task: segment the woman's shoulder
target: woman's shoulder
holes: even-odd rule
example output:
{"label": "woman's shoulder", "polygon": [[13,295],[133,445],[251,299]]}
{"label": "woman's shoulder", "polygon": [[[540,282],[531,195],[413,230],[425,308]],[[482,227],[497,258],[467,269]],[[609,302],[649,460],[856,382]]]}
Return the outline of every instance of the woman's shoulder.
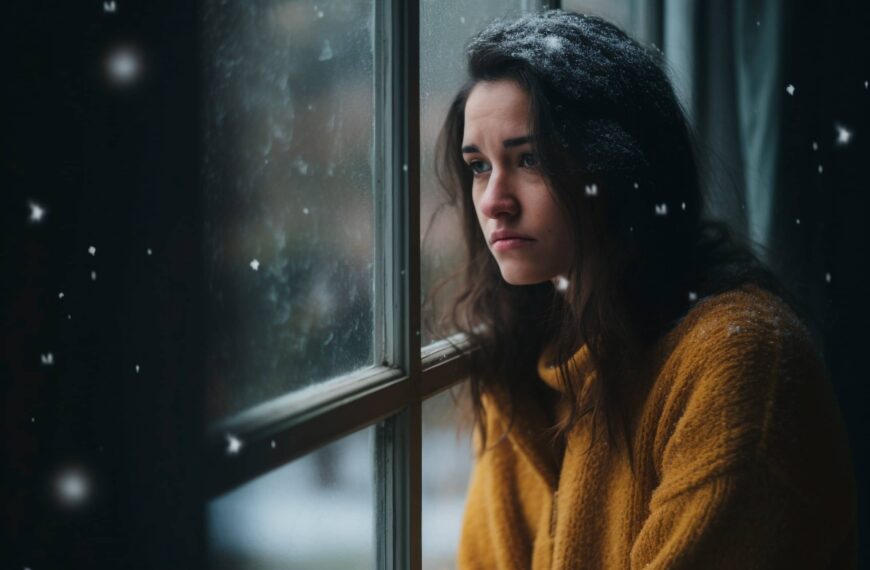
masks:
{"label": "woman's shoulder", "polygon": [[823,361],[808,329],[784,301],[757,286],[745,286],[699,301],[675,329],[657,379],[657,457],[666,464],[683,465],[688,473],[697,471],[699,457],[715,457],[720,469],[732,469],[738,464],[751,463],[765,466],[797,491],[808,491],[836,481],[848,483],[849,453],[839,408]]}

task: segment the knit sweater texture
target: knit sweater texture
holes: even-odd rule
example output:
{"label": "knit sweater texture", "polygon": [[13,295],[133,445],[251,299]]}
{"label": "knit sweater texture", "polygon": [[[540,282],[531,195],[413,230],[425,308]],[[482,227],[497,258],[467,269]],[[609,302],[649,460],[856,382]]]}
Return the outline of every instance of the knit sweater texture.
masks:
{"label": "knit sweater texture", "polygon": [[[567,437],[564,455],[560,459],[545,431],[551,424],[548,414],[534,401],[519,402],[509,431],[506,395],[496,390],[484,396],[488,432],[487,449],[476,458],[469,486],[458,554],[459,569],[731,569],[836,569],[857,567],[857,524],[855,483],[844,425],[822,361],[806,328],[781,300],[756,286],[747,286],[700,300],[679,323],[657,342],[634,397],[627,400],[629,447],[614,446],[600,436],[590,448],[591,418],[587,415]],[[569,362],[572,373],[581,376],[585,392],[597,378],[584,345]],[[539,363],[538,379],[560,392],[562,380],[543,354]],[[475,432],[475,449],[480,452],[480,435]]]}

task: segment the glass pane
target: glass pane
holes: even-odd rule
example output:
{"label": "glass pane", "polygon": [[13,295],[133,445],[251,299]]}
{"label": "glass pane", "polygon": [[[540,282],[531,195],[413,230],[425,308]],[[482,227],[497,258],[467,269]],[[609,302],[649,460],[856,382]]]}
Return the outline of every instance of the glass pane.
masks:
{"label": "glass pane", "polygon": [[373,452],[373,428],[367,428],[276,470],[210,502],[207,508],[207,542],[211,570],[273,570],[300,569],[337,570],[374,568],[375,562]]}
{"label": "glass pane", "polygon": [[455,568],[456,557],[467,488],[473,462],[470,427],[466,420],[468,416],[467,390],[457,387],[424,401],[422,409],[423,426],[422,457],[422,529],[423,569],[428,570],[444,570]]}
{"label": "glass pane", "polygon": [[373,1],[267,0],[240,2],[206,0],[204,7],[203,48],[206,102],[204,155],[209,336],[209,419],[216,419],[278,395],[370,364],[373,360],[373,111]]}
{"label": "glass pane", "polygon": [[[521,0],[424,0],[421,4],[420,48],[421,56],[420,78],[421,148],[421,285],[424,302],[429,298],[432,305],[424,305],[424,319],[436,319],[452,291],[446,287],[434,298],[431,294],[440,280],[457,270],[462,253],[460,226],[453,210],[439,207],[446,199],[435,177],[434,170],[435,143],[451,100],[465,80],[464,47],[470,37],[494,18],[520,14],[525,3]],[[425,329],[422,339],[423,346],[439,339]]]}

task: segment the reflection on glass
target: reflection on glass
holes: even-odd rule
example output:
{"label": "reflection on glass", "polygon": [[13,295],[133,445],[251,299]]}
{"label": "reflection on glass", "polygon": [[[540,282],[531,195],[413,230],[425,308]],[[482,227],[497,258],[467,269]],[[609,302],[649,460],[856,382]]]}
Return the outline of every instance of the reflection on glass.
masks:
{"label": "reflection on glass", "polygon": [[467,488],[473,461],[470,429],[468,422],[467,390],[457,387],[424,401],[422,409],[423,424],[422,459],[422,545],[424,570],[446,570],[455,568],[457,550]]}
{"label": "reflection on glass", "polygon": [[210,502],[207,508],[209,570],[278,570],[293,569],[343,570],[373,568],[375,564],[374,499],[372,428],[367,428],[274,471]]}
{"label": "reflection on glass", "polygon": [[[443,206],[446,198],[435,177],[434,162],[436,140],[451,100],[466,78],[464,48],[471,36],[496,17],[520,15],[523,5],[528,3],[521,0],[424,0],[421,4],[420,44],[421,179],[421,285],[424,302],[424,320],[436,321],[450,298],[452,290],[448,285],[433,297],[433,289],[439,281],[458,270],[462,252],[460,225],[454,211]],[[425,329],[422,340],[424,346],[438,339],[431,331]],[[454,331],[444,330],[445,335]]]}
{"label": "reflection on glass", "polygon": [[216,419],[284,393],[367,365],[373,362],[373,117],[373,1],[315,0],[273,0],[242,2],[206,0],[203,12],[203,42],[205,94],[204,174],[206,183],[205,218],[209,332],[209,419]]}

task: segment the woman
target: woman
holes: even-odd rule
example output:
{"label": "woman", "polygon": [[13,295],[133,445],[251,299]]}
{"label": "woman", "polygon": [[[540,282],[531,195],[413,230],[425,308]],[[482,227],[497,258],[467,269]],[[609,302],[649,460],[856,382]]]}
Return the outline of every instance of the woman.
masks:
{"label": "woman", "polygon": [[439,143],[439,168],[443,183],[461,212],[468,257],[464,284],[453,311],[455,325],[473,339],[471,393],[475,411],[477,459],[469,489],[459,551],[459,568],[847,568],[856,566],[856,523],[854,485],[845,433],[824,367],[808,331],[787,302],[788,294],[748,251],[734,244],[724,226],[702,219],[702,193],[686,120],[656,56],[602,19],[558,10],[491,24],[467,46],[469,80],[451,105]]}

